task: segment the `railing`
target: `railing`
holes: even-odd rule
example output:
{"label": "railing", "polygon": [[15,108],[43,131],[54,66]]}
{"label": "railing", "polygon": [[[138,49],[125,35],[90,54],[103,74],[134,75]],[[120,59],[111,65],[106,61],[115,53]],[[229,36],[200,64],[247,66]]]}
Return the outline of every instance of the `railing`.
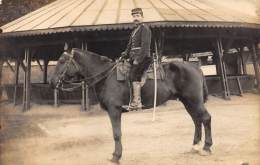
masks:
{"label": "railing", "polygon": [[84,111],[89,110],[90,105],[89,102],[89,98],[88,94],[89,89],[85,82],[85,81],[80,82],[82,83],[72,83],[68,85],[64,85],[63,88],[60,89],[56,88],[54,90],[54,106],[57,107],[59,106],[59,92],[65,91],[66,92],[73,92],[77,89],[81,89],[81,110]]}

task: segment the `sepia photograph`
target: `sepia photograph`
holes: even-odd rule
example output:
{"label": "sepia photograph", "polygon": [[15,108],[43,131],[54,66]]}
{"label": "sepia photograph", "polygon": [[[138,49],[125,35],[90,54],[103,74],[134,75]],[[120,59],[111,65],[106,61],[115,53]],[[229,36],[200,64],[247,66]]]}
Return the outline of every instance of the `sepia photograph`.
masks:
{"label": "sepia photograph", "polygon": [[169,165],[260,165],[260,0],[254,0],[0,0],[0,165]]}

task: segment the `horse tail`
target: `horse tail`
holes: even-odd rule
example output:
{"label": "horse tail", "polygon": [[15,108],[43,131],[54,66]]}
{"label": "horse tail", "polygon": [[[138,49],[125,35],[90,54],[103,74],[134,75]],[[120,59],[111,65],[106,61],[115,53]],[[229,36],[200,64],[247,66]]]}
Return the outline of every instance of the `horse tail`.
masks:
{"label": "horse tail", "polygon": [[202,71],[200,72],[202,72],[203,84],[203,94],[204,104],[208,99],[208,95],[209,91],[208,93],[208,87],[207,86],[205,77]]}

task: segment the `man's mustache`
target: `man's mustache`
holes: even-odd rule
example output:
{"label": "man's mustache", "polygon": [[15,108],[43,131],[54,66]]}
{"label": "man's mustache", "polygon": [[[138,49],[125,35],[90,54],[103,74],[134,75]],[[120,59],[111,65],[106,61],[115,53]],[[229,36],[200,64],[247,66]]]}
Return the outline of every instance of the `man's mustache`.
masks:
{"label": "man's mustache", "polygon": [[139,23],[140,21],[136,19],[135,18],[133,22],[135,23]]}

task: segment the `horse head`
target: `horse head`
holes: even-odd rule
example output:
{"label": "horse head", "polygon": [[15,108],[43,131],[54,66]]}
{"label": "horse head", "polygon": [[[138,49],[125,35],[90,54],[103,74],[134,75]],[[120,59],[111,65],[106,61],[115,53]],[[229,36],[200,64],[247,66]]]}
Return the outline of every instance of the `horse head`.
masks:
{"label": "horse head", "polygon": [[114,65],[115,64],[110,58],[96,54],[96,53],[85,50],[84,52],[83,50],[76,48],[74,48],[70,50],[72,51],[66,50],[65,50],[58,60],[57,64],[52,77],[50,81],[51,86],[54,88],[58,88],[62,83],[67,82],[72,79],[79,76],[82,77],[87,78],[92,77],[93,80],[94,78],[99,76],[102,75],[111,69]]}
{"label": "horse head", "polygon": [[82,68],[81,67],[79,64],[78,60],[78,56],[81,54],[75,53],[75,49],[73,49],[69,52],[68,50],[64,51],[58,60],[55,68],[50,80],[50,84],[53,88],[57,88],[63,83],[66,81],[72,80],[72,79],[81,75]]}

